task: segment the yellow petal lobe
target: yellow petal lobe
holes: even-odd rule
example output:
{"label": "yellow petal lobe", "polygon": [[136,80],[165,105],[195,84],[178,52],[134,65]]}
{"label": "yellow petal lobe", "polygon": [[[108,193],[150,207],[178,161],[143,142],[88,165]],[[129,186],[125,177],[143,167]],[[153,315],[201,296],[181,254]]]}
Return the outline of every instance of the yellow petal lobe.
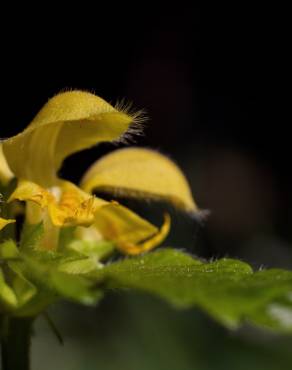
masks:
{"label": "yellow petal lobe", "polygon": [[4,184],[5,185],[13,178],[13,174],[8,166],[6,159],[3,152],[2,143],[0,143],[0,183]]}
{"label": "yellow petal lobe", "polygon": [[179,208],[188,212],[196,212],[198,209],[193,199],[189,185],[182,171],[169,159],[165,156],[155,151],[141,148],[127,148],[114,151],[96,162],[92,165],[85,175],[81,183],[81,187],[87,192],[91,192],[98,189],[120,195],[152,199],[164,200]]}
{"label": "yellow petal lobe", "polygon": [[[20,180],[17,187],[10,197],[8,201],[17,200],[36,203],[41,209],[45,209],[49,213],[52,223],[56,226],[72,226],[81,225],[86,226],[92,224],[95,220],[94,216],[97,209],[109,203],[84,192],[74,185],[68,182],[62,181],[58,182],[61,187],[57,188],[59,195],[54,188],[50,191],[43,188],[37,184],[24,180]],[[38,213],[38,209],[30,209],[30,212]],[[33,215],[30,215],[30,219],[33,219]]]}
{"label": "yellow petal lobe", "polygon": [[57,95],[48,101],[31,123],[22,133],[3,141],[3,150],[9,166],[16,177],[32,181],[46,187],[52,187],[56,182],[57,172],[66,157],[76,152],[90,147],[100,142],[118,140],[128,129],[135,118],[125,112],[117,110],[101,98],[93,94],[81,91],[69,91]]}
{"label": "yellow petal lobe", "polygon": [[136,244],[157,234],[158,230],[156,227],[132,211],[116,202],[111,202],[106,206],[99,208],[95,215],[95,226],[99,232],[104,238],[114,242],[116,245],[121,247],[125,245],[132,244],[130,245]]}
{"label": "yellow petal lobe", "polygon": [[60,181],[61,189],[61,196],[58,204],[54,205],[49,208],[50,214],[54,225],[59,226],[78,226],[76,225],[88,226],[92,224],[95,220],[95,214],[98,209],[108,204],[108,202],[96,197],[86,193],[70,182]]}
{"label": "yellow petal lobe", "polygon": [[[45,224],[57,227],[72,226],[82,226],[79,230],[84,231],[83,227],[94,226],[97,232],[93,235],[98,235],[98,239],[102,238],[114,242],[119,250],[127,254],[136,254],[145,252],[153,248],[163,240],[169,231],[169,218],[166,218],[164,225],[160,230],[149,222],[127,208],[115,202],[108,202],[84,192],[72,183],[64,181],[59,181],[58,195],[56,189],[46,190],[37,184],[24,180],[20,180],[17,187],[10,197],[8,201],[16,200],[26,201],[30,205],[29,209],[31,213],[35,213],[35,215],[30,215],[29,219],[34,219],[39,223],[42,219]],[[44,249],[52,249],[56,243],[52,243],[52,232],[50,232]],[[31,207],[31,202],[39,207],[37,208]],[[51,221],[46,218],[49,216]]]}
{"label": "yellow petal lobe", "polygon": [[117,245],[118,249],[125,254],[132,255],[138,255],[147,252],[151,250],[163,242],[167,236],[169,232],[170,228],[170,217],[168,214],[164,214],[164,222],[162,226],[158,232],[153,236],[146,240],[135,245],[128,242],[123,244]]}
{"label": "yellow petal lobe", "polygon": [[0,230],[1,230],[6,226],[11,223],[13,223],[16,221],[12,219],[6,219],[0,218]]}
{"label": "yellow petal lobe", "polygon": [[55,202],[54,196],[48,191],[37,184],[29,181],[23,180],[19,180],[16,188],[8,200],[9,203],[14,200],[27,201],[31,201],[37,204],[42,208],[48,207],[50,204]]}

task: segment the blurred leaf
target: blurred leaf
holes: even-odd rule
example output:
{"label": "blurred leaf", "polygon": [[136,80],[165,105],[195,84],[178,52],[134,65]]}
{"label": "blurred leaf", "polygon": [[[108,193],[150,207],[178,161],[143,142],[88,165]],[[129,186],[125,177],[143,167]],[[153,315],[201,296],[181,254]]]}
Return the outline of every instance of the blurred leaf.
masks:
{"label": "blurred leaf", "polygon": [[32,298],[36,293],[36,287],[23,276],[21,274],[15,273],[15,274],[12,279],[11,285],[16,296],[18,300],[18,306],[21,307],[25,304],[32,299]]}
{"label": "blurred leaf", "polygon": [[64,272],[75,275],[86,274],[96,270],[99,268],[102,268],[103,265],[94,258],[90,257],[85,258],[69,260],[60,262],[58,266],[58,270]]}
{"label": "blurred leaf", "polygon": [[44,233],[44,227],[42,221],[41,223],[35,224],[29,225],[31,224],[24,224],[21,235],[20,246],[21,249],[34,249],[42,237]]}
{"label": "blurred leaf", "polygon": [[19,252],[17,247],[14,241],[10,239],[0,244],[0,259],[6,260],[18,258],[19,256]]}
{"label": "blurred leaf", "polygon": [[115,246],[112,242],[104,240],[100,241],[91,241],[87,240],[75,239],[68,245],[68,249],[77,253],[81,255],[81,256],[92,257],[96,258],[99,261],[107,257],[115,250]]}
{"label": "blurred leaf", "polygon": [[12,240],[8,240],[0,245],[0,257],[3,261],[9,263],[5,267],[7,280],[9,281],[10,287],[5,283],[3,273],[1,278],[2,280],[1,292],[2,300],[6,301],[6,303],[14,308],[20,307],[29,301],[36,293],[36,289],[33,284],[26,279],[23,275],[17,261],[21,261],[21,255],[14,241]]}
{"label": "blurred leaf", "polygon": [[96,304],[99,299],[103,297],[101,291],[94,289],[88,280],[84,279],[81,277],[60,272],[56,273],[56,272],[51,275],[50,283],[60,296],[68,299],[76,301],[85,305],[92,305]]}
{"label": "blurred leaf", "polygon": [[84,304],[93,305],[101,297],[101,293],[93,288],[92,282],[80,276],[73,275],[57,270],[58,265],[54,261],[50,263],[49,261],[45,263],[38,261],[27,256],[24,256],[24,262],[23,266],[25,270],[25,274],[29,276],[29,280],[33,282],[40,290],[46,290],[59,298],[66,298]]}
{"label": "blurred leaf", "polygon": [[65,248],[69,245],[71,241],[75,239],[74,233],[76,228],[74,227],[64,227],[60,229],[59,235],[59,239],[58,250],[61,250],[59,251],[63,252]]}
{"label": "blurred leaf", "polygon": [[109,265],[90,275],[108,288],[128,288],[140,290],[160,296],[179,308],[198,306],[218,321],[230,328],[236,328],[246,321],[280,331],[292,331],[291,319],[292,313],[292,272],[277,269],[265,270],[254,272],[249,265],[238,260],[223,259],[208,263],[200,261],[183,252],[170,249],[166,249],[134,258],[129,258]]}
{"label": "blurred leaf", "polygon": [[[38,314],[46,308],[50,304],[60,299],[66,299],[87,305],[94,305],[102,296],[102,292],[95,287],[93,282],[81,276],[77,276],[78,272],[72,270],[79,268],[73,263],[77,264],[79,260],[71,260],[72,265],[66,266],[65,262],[69,263],[68,258],[60,258],[58,255],[47,252],[38,252],[33,251],[32,253],[21,253],[21,259],[17,261],[10,261],[9,264],[12,286],[19,301],[17,309],[14,314],[18,316],[33,316]],[[64,265],[63,271],[59,271],[59,267]]]}
{"label": "blurred leaf", "polygon": [[2,270],[0,268],[0,312],[3,312],[1,311],[6,309],[4,308],[16,307],[18,302],[17,303],[17,298],[15,294],[11,288],[6,284]]}

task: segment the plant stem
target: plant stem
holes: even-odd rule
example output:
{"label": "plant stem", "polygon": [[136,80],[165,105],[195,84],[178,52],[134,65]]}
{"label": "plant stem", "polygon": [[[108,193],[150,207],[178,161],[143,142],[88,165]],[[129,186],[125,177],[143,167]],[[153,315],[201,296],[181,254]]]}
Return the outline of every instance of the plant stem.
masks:
{"label": "plant stem", "polygon": [[2,339],[1,347],[2,361],[2,370],[30,370],[30,343],[32,323],[32,319],[14,318],[7,318],[8,322],[7,331],[4,335]]}

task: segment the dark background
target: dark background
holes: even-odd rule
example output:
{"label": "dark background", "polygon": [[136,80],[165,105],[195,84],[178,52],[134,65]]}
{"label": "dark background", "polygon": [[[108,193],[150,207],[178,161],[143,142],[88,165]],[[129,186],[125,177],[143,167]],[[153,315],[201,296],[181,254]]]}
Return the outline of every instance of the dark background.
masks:
{"label": "dark background", "polygon": [[[149,118],[144,136],[136,144],[157,149],[173,158],[185,172],[191,184],[196,201],[201,208],[212,210],[206,225],[200,226],[183,215],[173,211],[173,228],[167,243],[206,258],[228,256],[244,259],[255,266],[292,268],[291,160],[289,52],[290,43],[285,9],[242,4],[230,6],[201,4],[191,7],[181,2],[174,6],[141,2],[136,4],[68,4],[64,11],[52,4],[35,9],[38,13],[29,17],[18,7],[16,16],[9,14],[2,33],[2,109],[1,137],[8,137],[23,129],[47,100],[62,89],[75,88],[92,91],[113,103],[123,98],[132,102],[137,109],[145,109]],[[52,313],[65,338],[65,348],[60,348],[41,319],[34,344],[35,368],[90,369],[166,369],[170,370],[213,369],[291,369],[291,337],[280,337],[249,328],[233,333],[226,331],[197,311],[177,312],[158,300],[140,295],[111,295],[95,311],[69,305],[53,308]],[[109,144],[103,144],[98,147],[73,156],[66,161],[61,171],[62,176],[77,182],[90,163],[115,147]],[[155,205],[155,213],[159,212],[162,205]]]}

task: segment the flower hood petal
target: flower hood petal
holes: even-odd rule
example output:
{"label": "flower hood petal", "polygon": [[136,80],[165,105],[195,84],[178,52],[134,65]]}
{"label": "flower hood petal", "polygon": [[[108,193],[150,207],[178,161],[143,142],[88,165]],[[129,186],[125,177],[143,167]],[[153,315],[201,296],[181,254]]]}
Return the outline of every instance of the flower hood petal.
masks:
{"label": "flower hood petal", "polygon": [[190,188],[186,179],[181,170],[169,159],[165,156],[155,151],[141,148],[127,148],[115,151],[105,156],[93,164],[86,173],[81,183],[81,187],[87,192],[92,192],[98,189],[119,195],[134,197],[163,200],[167,201],[173,205],[188,212],[196,212],[198,209],[193,199]]}
{"label": "flower hood petal", "polygon": [[101,98],[90,93],[79,91],[69,91],[57,95],[48,101],[31,123],[22,133],[3,141],[3,150],[9,166],[16,177],[34,182],[46,187],[53,186],[56,182],[57,172],[66,157],[76,152],[92,146],[99,142],[119,140],[135,120],[135,115],[133,116],[115,108]]}
{"label": "flower hood petal", "polygon": [[4,184],[5,185],[13,178],[13,174],[10,169],[8,165],[5,157],[3,152],[2,143],[0,143],[0,183]]}

